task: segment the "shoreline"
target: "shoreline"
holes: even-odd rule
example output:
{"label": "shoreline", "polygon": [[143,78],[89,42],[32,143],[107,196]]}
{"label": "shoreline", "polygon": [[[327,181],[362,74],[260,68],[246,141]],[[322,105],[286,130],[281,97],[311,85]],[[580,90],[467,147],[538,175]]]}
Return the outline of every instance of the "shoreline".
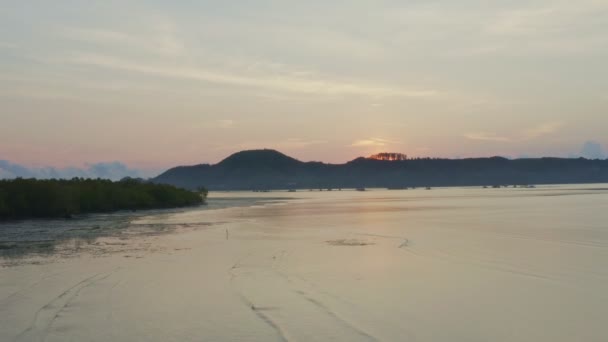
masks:
{"label": "shoreline", "polygon": [[102,213],[84,214],[73,219],[27,219],[4,222],[0,222],[0,260],[8,260],[0,263],[0,267],[12,264],[9,260],[13,259],[23,262],[29,258],[37,259],[44,259],[55,254],[66,254],[68,250],[73,249],[75,254],[84,250],[83,246],[95,244],[97,240],[105,238],[119,239],[158,234],[167,234],[180,227],[175,225],[153,226],[138,225],[133,222],[160,217],[164,217],[192,212],[208,211],[251,207],[261,204],[266,205],[278,201],[285,201],[291,198],[274,196],[270,197],[251,196],[238,198],[220,197],[212,197],[204,205],[165,209],[155,209],[132,211],[121,211],[109,213]]}

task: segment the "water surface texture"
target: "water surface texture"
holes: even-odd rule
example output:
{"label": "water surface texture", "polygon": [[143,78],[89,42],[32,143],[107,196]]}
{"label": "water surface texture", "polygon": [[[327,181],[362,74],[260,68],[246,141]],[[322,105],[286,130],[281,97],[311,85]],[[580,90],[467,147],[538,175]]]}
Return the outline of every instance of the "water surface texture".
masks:
{"label": "water surface texture", "polygon": [[[77,248],[56,248],[45,254],[25,253],[18,256],[2,256],[0,272],[0,341],[331,341],[608,341],[608,185],[549,186],[532,189],[490,189],[470,188],[312,192],[254,194],[269,201],[247,200],[251,193],[213,194],[219,198],[240,201],[241,205],[141,214],[122,221],[121,234],[101,234],[90,240],[79,239]],[[161,233],[135,233],[143,227],[170,227]],[[104,227],[103,216],[96,216],[97,225]],[[64,239],[60,245],[77,243]]]}

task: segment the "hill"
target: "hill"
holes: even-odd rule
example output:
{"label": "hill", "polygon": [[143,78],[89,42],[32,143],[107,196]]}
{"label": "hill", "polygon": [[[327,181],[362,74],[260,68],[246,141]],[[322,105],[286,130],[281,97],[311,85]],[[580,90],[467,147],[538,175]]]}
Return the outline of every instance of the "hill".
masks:
{"label": "hill", "polygon": [[151,180],[156,183],[164,183],[191,189],[204,186],[211,190],[228,190],[336,188],[375,187],[450,186],[456,186],[532,184],[590,183],[608,182],[608,160],[571,159],[561,158],[508,159],[500,157],[460,159],[433,159],[427,158],[390,161],[364,158],[359,158],[344,164],[329,164],[317,162],[303,162],[273,150],[252,150],[239,152],[232,155],[215,165],[204,164],[192,166],[180,166],[167,171]]}

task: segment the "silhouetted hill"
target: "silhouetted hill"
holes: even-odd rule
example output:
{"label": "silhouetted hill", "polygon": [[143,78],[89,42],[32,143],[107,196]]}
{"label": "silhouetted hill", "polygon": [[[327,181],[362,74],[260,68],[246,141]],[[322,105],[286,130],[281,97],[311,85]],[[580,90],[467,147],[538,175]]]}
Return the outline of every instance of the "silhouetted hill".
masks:
{"label": "silhouetted hill", "polygon": [[317,162],[303,162],[273,150],[252,150],[235,153],[217,164],[209,165],[181,166],[168,170],[151,181],[158,183],[165,183],[192,189],[203,186],[211,190],[317,188],[392,187],[492,185],[580,183],[608,182],[608,160],[600,160],[553,158],[519,159],[511,160],[501,157],[458,159],[412,159],[400,161],[390,161],[358,158],[345,164],[328,164]]}
{"label": "silhouetted hill", "polygon": [[299,166],[302,162],[277,151],[268,149],[264,149],[260,150],[251,150],[238,152],[228,157],[216,165],[226,169],[235,168],[265,168],[271,165],[273,169],[287,169]]}

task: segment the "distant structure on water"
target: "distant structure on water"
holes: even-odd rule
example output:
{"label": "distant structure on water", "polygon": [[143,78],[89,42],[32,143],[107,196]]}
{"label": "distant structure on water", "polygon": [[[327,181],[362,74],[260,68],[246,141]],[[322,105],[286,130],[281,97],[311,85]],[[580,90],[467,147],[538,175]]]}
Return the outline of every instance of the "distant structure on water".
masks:
{"label": "distant structure on water", "polygon": [[407,160],[407,155],[400,153],[388,153],[384,152],[386,153],[378,153],[367,158],[370,159],[379,160],[390,161],[402,161]]}

